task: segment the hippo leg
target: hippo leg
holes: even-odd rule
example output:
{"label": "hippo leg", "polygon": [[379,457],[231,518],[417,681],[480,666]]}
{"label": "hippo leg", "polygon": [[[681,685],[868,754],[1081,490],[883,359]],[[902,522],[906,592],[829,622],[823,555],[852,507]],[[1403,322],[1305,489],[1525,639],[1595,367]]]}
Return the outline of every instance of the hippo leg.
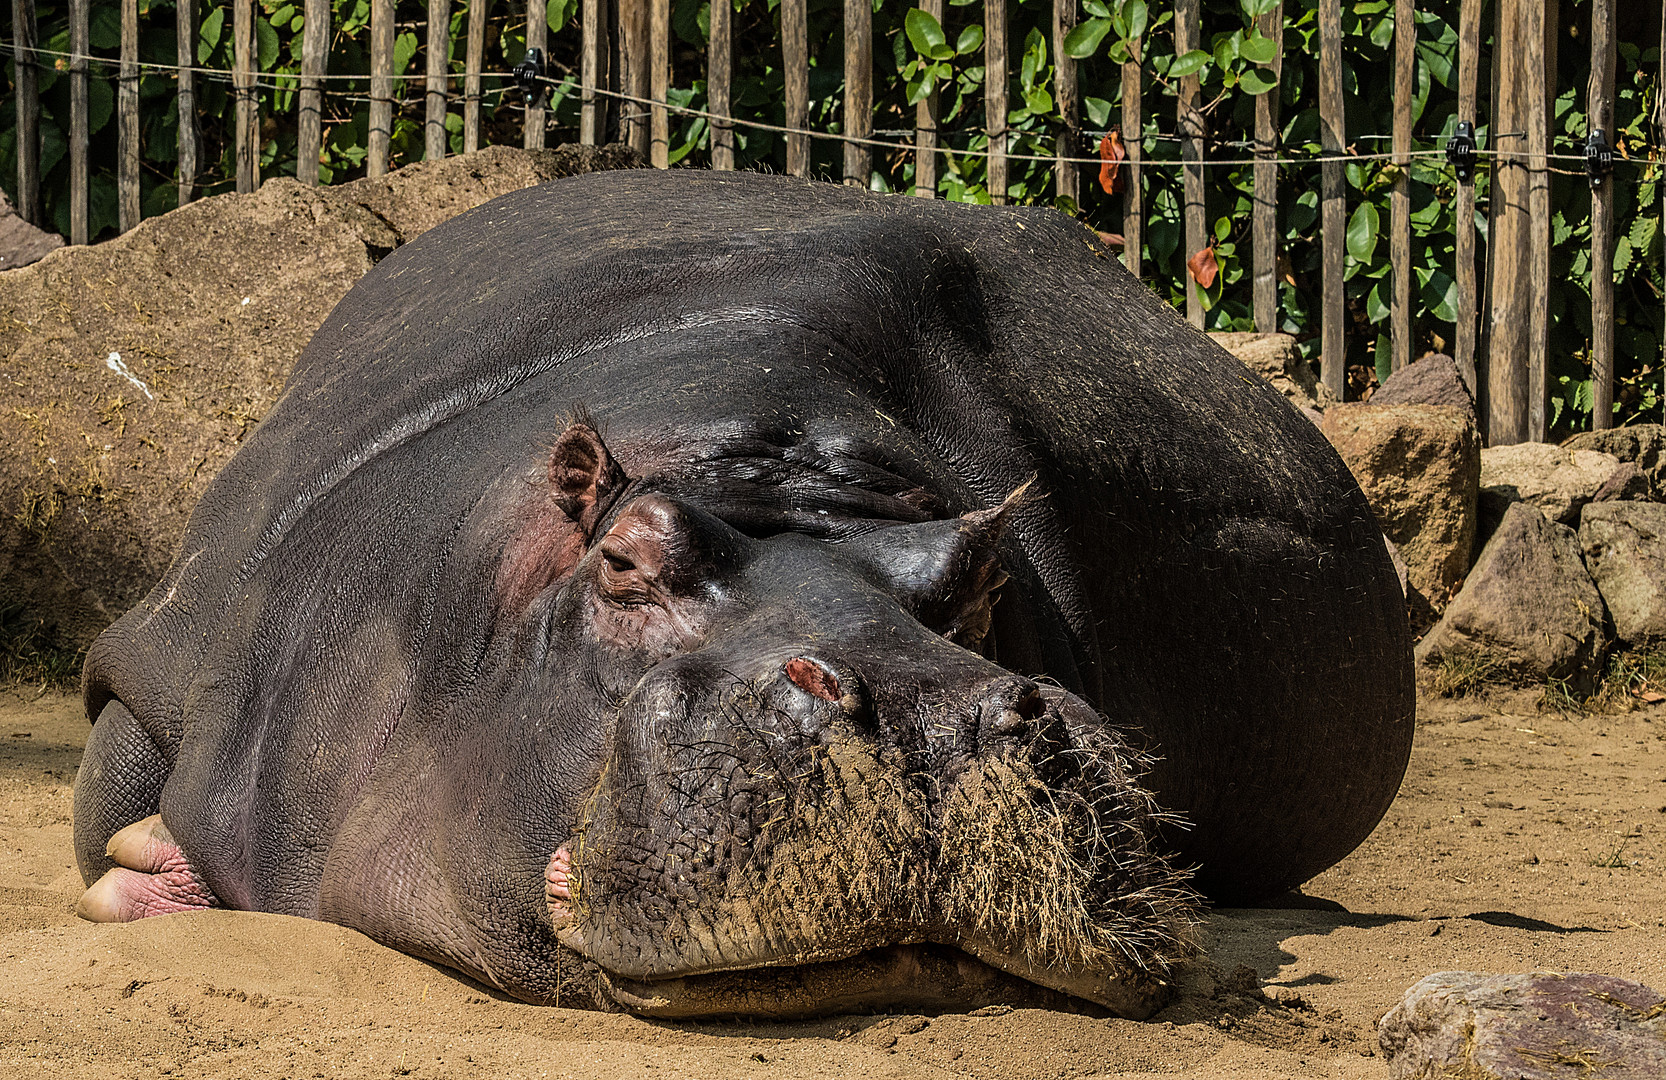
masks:
{"label": "hippo leg", "polygon": [[152,736],[121,700],[114,698],[103,706],[91,731],[74,788],[74,846],[83,884],[90,885],[116,865],[107,853],[108,842],[121,828],[158,813],[162,790],[171,770],[167,759]]}
{"label": "hippo leg", "polygon": [[152,916],[219,906],[218,902],[204,880],[193,869],[157,814],[120,829],[110,840],[105,853],[117,864],[85,892],[75,908],[80,917],[97,922],[124,922]]}

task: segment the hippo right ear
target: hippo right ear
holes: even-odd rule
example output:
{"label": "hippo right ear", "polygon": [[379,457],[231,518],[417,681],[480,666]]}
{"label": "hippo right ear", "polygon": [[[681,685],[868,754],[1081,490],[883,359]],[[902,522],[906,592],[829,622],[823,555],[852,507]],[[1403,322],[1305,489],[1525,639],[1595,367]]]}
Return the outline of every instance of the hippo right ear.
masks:
{"label": "hippo right ear", "polygon": [[588,419],[582,415],[570,424],[557,440],[551,451],[548,473],[553,490],[553,501],[582,532],[586,545],[594,537],[596,528],[615,500],[628,484],[628,478]]}

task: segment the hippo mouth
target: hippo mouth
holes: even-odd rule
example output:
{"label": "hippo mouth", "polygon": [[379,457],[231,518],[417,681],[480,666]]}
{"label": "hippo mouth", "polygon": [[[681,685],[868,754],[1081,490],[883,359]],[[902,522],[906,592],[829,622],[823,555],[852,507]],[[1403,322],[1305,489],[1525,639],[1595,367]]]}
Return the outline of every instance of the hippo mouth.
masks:
{"label": "hippo mouth", "polygon": [[801,1015],[876,1008],[948,1011],[1024,1002],[1145,1019],[1166,1000],[1170,967],[1191,953],[1192,896],[1177,873],[1152,849],[1154,806],[1135,782],[1137,762],[1109,729],[1070,724],[1060,697],[1051,694],[1034,742],[923,769],[901,749],[842,730],[808,737],[784,726],[764,727],[774,711],[752,707],[719,738],[687,739],[657,768],[632,768],[633,756],[609,764],[570,842],[558,853],[560,893],[549,895],[558,940],[600,967],[613,1001],[644,1016]]}
{"label": "hippo mouth", "polygon": [[874,948],[837,961],[696,974],[653,980],[633,980],[603,972],[603,990],[622,1008],[637,1015],[666,1019],[741,1017],[796,1019],[847,1013],[895,1012],[931,1015],[962,1012],[998,1005],[1143,1019],[1162,1004],[1167,986],[1156,985],[1143,992],[1123,986],[1112,1000],[1099,1000],[1100,988],[1082,987],[1084,994],[1074,994],[1023,979],[953,947],[922,943]]}

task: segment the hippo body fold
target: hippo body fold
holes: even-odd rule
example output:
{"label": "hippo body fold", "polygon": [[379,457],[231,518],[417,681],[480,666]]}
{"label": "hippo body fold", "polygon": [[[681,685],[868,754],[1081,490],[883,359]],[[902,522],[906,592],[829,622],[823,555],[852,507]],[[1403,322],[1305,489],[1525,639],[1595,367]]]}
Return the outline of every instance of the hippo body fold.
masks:
{"label": "hippo body fold", "polygon": [[[1209,898],[1236,903],[1286,891],[1339,860],[1368,835],[1394,797],[1409,754],[1414,706],[1407,625],[1395,575],[1364,496],[1313,425],[1131,277],[1082,227],[1051,211],[962,206],[753,175],[639,172],[578,177],[507,195],[442,225],[384,259],[337,307],[299,360],[282,398],[201,499],[168,575],[89,652],[84,697],[95,727],[75,797],[77,858],[89,883],[114,870],[105,845],[123,827],[157,813],[203,894],[226,906],[334,920],[533,1000],[592,995],[645,1012],[754,1011],[759,996],[799,994],[797,1012],[903,999],[784,986],[851,957],[845,983],[925,980],[1000,995],[967,958],[1132,1016],[1148,1012],[1185,918],[1180,870]],[[972,839],[976,821],[1064,838],[1021,856],[1032,872],[1052,858],[1094,899],[1063,908],[998,875],[962,896],[954,885],[999,838]],[[666,989],[742,970],[776,979],[687,998]]]}

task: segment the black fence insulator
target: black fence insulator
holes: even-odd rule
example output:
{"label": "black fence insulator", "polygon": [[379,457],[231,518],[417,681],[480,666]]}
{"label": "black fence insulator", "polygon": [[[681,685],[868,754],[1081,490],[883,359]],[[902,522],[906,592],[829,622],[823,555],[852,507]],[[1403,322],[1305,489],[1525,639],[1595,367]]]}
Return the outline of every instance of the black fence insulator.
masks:
{"label": "black fence insulator", "polygon": [[1590,186],[1594,189],[1600,188],[1604,178],[1611,173],[1613,165],[1613,150],[1607,144],[1605,136],[1601,130],[1591,130],[1588,135],[1585,145],[1585,155],[1586,171]]}
{"label": "black fence insulator", "polygon": [[1445,147],[1447,159],[1455,168],[1457,179],[1461,182],[1468,182],[1472,179],[1477,158],[1477,149],[1473,122],[1458,121],[1454,134],[1448,140]]}
{"label": "black fence insulator", "polygon": [[527,50],[523,59],[512,70],[512,74],[523,95],[524,102],[530,107],[541,104],[545,94],[544,78],[546,73],[543,50],[536,48]]}

